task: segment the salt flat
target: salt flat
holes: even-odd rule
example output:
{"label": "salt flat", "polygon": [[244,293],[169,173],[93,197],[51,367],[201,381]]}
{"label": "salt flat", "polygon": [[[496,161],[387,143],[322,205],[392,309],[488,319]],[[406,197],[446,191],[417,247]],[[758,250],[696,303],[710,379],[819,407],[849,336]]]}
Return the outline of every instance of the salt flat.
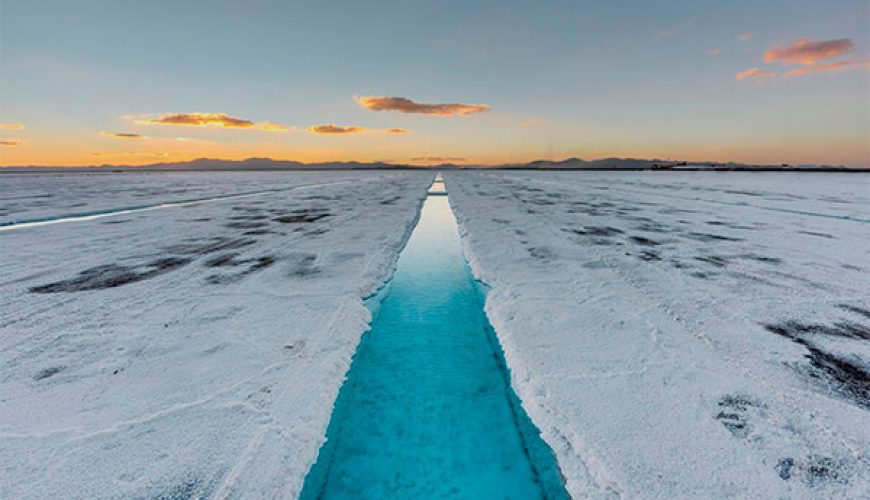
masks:
{"label": "salt flat", "polygon": [[213,172],[142,172],[119,174],[72,172],[41,173],[3,173],[0,179],[0,226],[16,222],[149,206],[161,204],[193,201],[224,197],[244,197],[248,194],[279,191],[308,185],[321,184],[360,178],[359,174],[347,171],[287,172]]}
{"label": "salt flat", "polygon": [[[390,275],[400,249],[412,228],[432,173],[281,172],[273,173],[124,174],[42,179],[20,175],[17,183],[31,186],[3,214],[8,221],[67,214],[84,209],[100,209],[265,190],[261,195],[47,226],[4,230],[0,234],[0,489],[1,498],[199,497],[203,496],[294,497],[322,442],[333,403],[370,314],[360,299],[374,292]],[[3,177],[4,191],[15,192],[10,186]]]}
{"label": "salt flat", "polygon": [[863,174],[560,172],[450,172],[444,176],[461,227],[466,252],[476,275],[494,288],[487,298],[487,312],[505,350],[514,386],[529,414],[555,452],[574,497],[685,498],[867,497],[870,492],[870,244],[870,178]]}
{"label": "salt flat", "polygon": [[[870,493],[870,180],[866,174],[456,171],[443,173],[466,253],[476,276],[491,286],[486,310],[505,352],[513,386],[527,412],[555,452],[570,493],[576,498],[777,497],[867,497]],[[361,301],[386,281],[416,221],[431,172],[247,172],[12,175],[0,177],[0,224],[194,200],[201,203],[115,214],[104,218],[34,227],[5,225],[0,235],[0,498],[209,497],[296,497],[323,441],[333,403],[370,314]]]}

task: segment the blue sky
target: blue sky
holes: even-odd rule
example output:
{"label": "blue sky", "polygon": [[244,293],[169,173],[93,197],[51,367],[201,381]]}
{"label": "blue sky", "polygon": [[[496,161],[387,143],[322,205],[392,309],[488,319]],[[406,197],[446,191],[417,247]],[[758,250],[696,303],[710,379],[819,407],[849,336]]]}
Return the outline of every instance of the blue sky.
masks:
{"label": "blue sky", "polygon": [[[870,12],[866,1],[473,2],[226,2],[38,1],[3,0],[0,9],[0,123],[21,124],[24,128],[0,130],[0,137],[11,146],[0,149],[0,164],[43,163],[144,163],[201,156],[236,158],[259,156],[306,160],[348,159],[405,161],[419,157],[450,157],[488,163],[541,158],[624,156],[764,162],[870,164],[870,84],[866,65]],[[800,39],[815,43],[848,39],[850,48],[813,65],[847,61],[849,65],[799,76],[783,76],[798,65],[763,61],[772,47],[789,47]],[[360,96],[395,96],[425,103],[486,104],[491,110],[459,117],[371,110],[353,100]],[[282,133],[222,127],[135,123],[136,118],[195,112],[220,113],[257,123],[268,121],[288,126]],[[357,128],[361,133],[316,134],[307,129],[324,123]],[[737,73],[753,68],[776,75],[735,80]],[[118,132],[142,135],[142,139],[122,139],[109,135]],[[391,127],[412,131],[406,134],[382,133]]]}

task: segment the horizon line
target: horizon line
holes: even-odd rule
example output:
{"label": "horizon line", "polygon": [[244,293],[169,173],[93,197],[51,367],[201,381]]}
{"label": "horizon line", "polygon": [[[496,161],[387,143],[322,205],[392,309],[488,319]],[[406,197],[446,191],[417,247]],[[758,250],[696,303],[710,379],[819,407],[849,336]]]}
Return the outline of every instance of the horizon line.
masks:
{"label": "horizon line", "polygon": [[699,161],[662,159],[658,158],[606,157],[588,160],[575,156],[559,159],[540,158],[528,161],[497,163],[476,163],[459,161],[429,162],[418,163],[410,162],[347,160],[333,160],[305,162],[298,160],[255,156],[243,159],[236,159],[201,157],[188,160],[168,161],[145,164],[114,164],[110,163],[82,165],[38,164],[0,165],[0,169],[28,169],[33,168],[84,169],[107,168],[144,169],[151,167],[182,165],[203,162],[242,163],[258,161],[276,163],[293,163],[306,166],[359,164],[360,165],[381,165],[398,167],[433,168],[440,166],[451,166],[463,168],[497,168],[529,166],[536,164],[566,164],[573,161],[592,164],[610,161],[652,163],[664,167],[691,166],[704,166],[708,167],[725,166],[763,167],[780,169],[801,168],[825,168],[851,170],[863,170],[870,169],[870,165],[860,166],[852,166],[840,164],[798,163],[750,163],[730,161],[719,161],[705,160]]}

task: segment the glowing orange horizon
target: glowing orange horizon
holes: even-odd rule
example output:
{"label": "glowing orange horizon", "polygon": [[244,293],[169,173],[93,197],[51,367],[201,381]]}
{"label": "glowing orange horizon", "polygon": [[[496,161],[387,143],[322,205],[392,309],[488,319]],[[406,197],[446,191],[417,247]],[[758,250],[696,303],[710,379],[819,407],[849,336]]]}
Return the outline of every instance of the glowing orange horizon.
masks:
{"label": "glowing orange horizon", "polygon": [[255,145],[230,146],[203,141],[201,147],[186,150],[187,141],[178,141],[179,146],[173,148],[145,149],[138,140],[120,140],[115,142],[139,145],[120,149],[95,150],[84,146],[35,149],[36,145],[20,139],[8,140],[16,145],[0,145],[0,167],[29,166],[81,167],[106,164],[137,166],[169,162],[185,162],[200,158],[207,158],[236,161],[256,157],[273,159],[277,161],[297,161],[305,163],[316,163],[338,161],[382,162],[396,164],[423,165],[435,163],[456,163],[468,165],[495,165],[521,163],[542,159],[559,160],[574,157],[590,160],[609,157],[655,159],[675,161],[762,164],[777,165],[785,163],[794,165],[804,164],[841,165],[853,167],[870,167],[870,156],[867,142],[861,139],[841,141],[836,147],[785,144],[747,145],[732,144],[691,149],[667,149],[663,147],[647,147],[630,150],[625,149],[585,148],[581,150],[552,151],[545,153],[530,151],[522,153],[490,154],[480,151],[449,150],[442,154],[414,154],[414,146],[405,147],[402,152],[347,150],[314,147],[302,148],[259,147]]}

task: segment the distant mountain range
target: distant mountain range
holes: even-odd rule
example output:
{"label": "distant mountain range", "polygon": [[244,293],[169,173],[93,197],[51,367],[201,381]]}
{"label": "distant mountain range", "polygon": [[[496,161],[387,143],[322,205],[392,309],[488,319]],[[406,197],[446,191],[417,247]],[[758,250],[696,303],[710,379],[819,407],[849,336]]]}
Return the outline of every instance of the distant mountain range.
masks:
{"label": "distant mountain range", "polygon": [[619,158],[609,158],[593,160],[585,160],[577,158],[571,158],[560,161],[548,160],[537,160],[526,163],[500,165],[492,168],[508,169],[577,170],[681,170],[685,171],[718,170],[729,171],[733,170],[752,171],[788,171],[792,170],[811,171],[844,171],[861,170],[866,171],[870,168],[856,169],[843,166],[815,165],[790,165],[786,164],[776,165],[745,164],[730,162],[726,163],[714,162],[695,162],[649,159]]}
{"label": "distant mountain range", "polygon": [[[228,160],[200,158],[191,161],[158,163],[140,166],[118,165],[99,165],[83,167],[74,167],[76,171],[102,172],[109,171],[249,171],[312,170],[372,170],[395,169],[469,169],[474,168],[489,169],[530,170],[670,170],[699,171],[704,170],[729,171],[870,171],[870,167],[854,168],[843,166],[813,165],[759,165],[735,163],[697,162],[624,158],[610,158],[591,160],[572,158],[559,161],[553,160],[537,160],[525,163],[493,165],[461,165],[450,163],[424,166],[381,162],[330,162],[308,163],[286,160],[275,160],[268,158],[250,158],[243,160]],[[16,166],[0,168],[0,172],[41,172],[57,170],[69,171],[73,167],[55,166]]]}

